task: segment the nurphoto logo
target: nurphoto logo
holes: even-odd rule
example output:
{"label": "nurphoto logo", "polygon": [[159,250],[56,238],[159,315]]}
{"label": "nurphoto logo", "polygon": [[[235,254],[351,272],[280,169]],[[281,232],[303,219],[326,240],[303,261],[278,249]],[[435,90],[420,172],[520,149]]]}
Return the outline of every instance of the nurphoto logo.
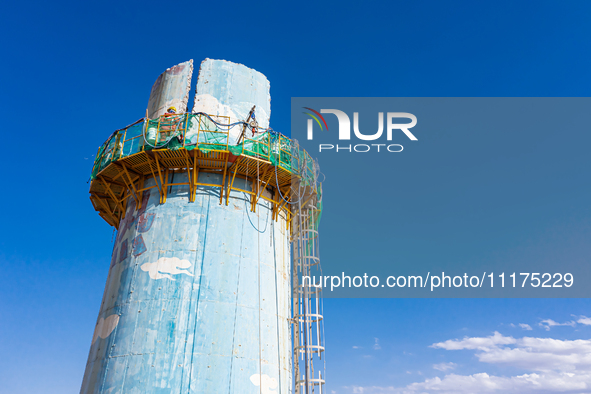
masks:
{"label": "nurphoto logo", "polygon": [[[320,112],[308,107],[302,107],[311,112],[303,112],[311,118],[307,120],[307,140],[314,140],[314,124],[316,123],[322,132],[325,128],[328,132],[328,126],[326,121],[322,114],[332,114],[336,116],[338,121],[338,141],[344,141],[351,140],[351,122],[349,116],[343,111],[336,109],[320,109]],[[415,136],[409,129],[413,128],[417,124],[417,120],[416,116],[410,113],[402,112],[387,112],[386,117],[386,141],[392,141],[392,137],[395,131],[400,131],[413,142],[418,140]],[[319,144],[319,152],[330,150],[337,152],[342,151],[364,153],[372,150],[392,152],[402,152],[403,146],[399,144],[373,143],[371,144],[340,144]],[[375,141],[381,138],[384,132],[384,112],[378,112],[378,131],[372,134],[368,134],[362,133],[359,129],[359,112],[353,112],[353,134],[356,139],[364,141]],[[408,119],[411,123],[395,123],[395,118],[397,122],[401,119]]]}

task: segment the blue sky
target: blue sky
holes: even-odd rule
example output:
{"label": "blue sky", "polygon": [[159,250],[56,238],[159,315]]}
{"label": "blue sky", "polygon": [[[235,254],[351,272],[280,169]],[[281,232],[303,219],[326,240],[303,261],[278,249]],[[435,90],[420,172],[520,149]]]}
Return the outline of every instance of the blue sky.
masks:
{"label": "blue sky", "polygon": [[[271,82],[272,108],[271,127],[289,134],[291,97],[322,96],[445,96],[588,96],[591,83],[589,47],[591,3],[585,1],[491,2],[448,1],[279,3],[221,2],[55,2],[11,2],[0,5],[0,33],[4,55],[0,64],[2,79],[0,98],[7,149],[2,152],[4,212],[0,240],[0,379],[1,394],[76,393],[79,389],[110,259],[113,230],[91,209],[87,183],[95,151],[113,130],[129,124],[144,115],[151,84],[164,69],[187,59],[220,58],[242,63],[264,73]],[[438,392],[487,382],[502,388],[494,392],[526,392],[517,376],[536,373],[550,393],[572,371],[582,382],[589,382],[588,348],[590,304],[586,299],[554,300],[330,300],[325,301],[328,372],[328,389],[337,393]],[[520,341],[524,337],[538,338],[545,346],[543,357],[530,342]],[[581,351],[559,352],[574,340]],[[445,341],[466,337],[473,340],[451,343]],[[531,360],[547,360],[541,366]],[[331,233],[321,234],[330,242]],[[529,324],[531,331],[517,325]]]}

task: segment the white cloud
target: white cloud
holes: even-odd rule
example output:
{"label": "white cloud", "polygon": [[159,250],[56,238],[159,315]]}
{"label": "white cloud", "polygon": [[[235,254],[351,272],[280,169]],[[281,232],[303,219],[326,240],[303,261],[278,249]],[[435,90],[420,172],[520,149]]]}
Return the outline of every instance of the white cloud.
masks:
{"label": "white cloud", "polygon": [[591,325],[591,318],[589,318],[585,316],[580,316],[580,317],[577,321],[577,323],[585,325]]}
{"label": "white cloud", "polygon": [[481,362],[493,364],[501,364],[520,368],[532,371],[558,371],[591,370],[591,341],[586,340],[568,341],[562,341],[553,339],[541,338],[522,338],[519,342],[517,347],[513,348],[506,347],[491,349],[476,355]]}
{"label": "white cloud", "polygon": [[559,371],[584,370],[591,372],[591,340],[561,340],[549,338],[524,337],[518,340],[512,337],[506,337],[496,331],[492,336],[484,337],[465,338],[461,340],[450,340],[432,345],[432,347],[448,350],[460,350],[465,349],[480,350],[475,355],[481,362],[511,366],[533,371],[548,371],[555,370]]}
{"label": "white cloud", "polygon": [[[400,394],[469,394],[484,393],[507,394],[539,394],[543,393],[586,394],[591,393],[591,339],[566,340],[530,337],[514,338],[495,332],[489,337],[466,337],[433,344],[432,348],[450,350],[474,350],[476,358],[482,363],[518,368],[526,372],[516,376],[497,376],[486,373],[479,373],[468,375],[449,373],[442,377],[431,378],[402,387],[357,386],[347,387],[348,393],[379,394],[385,393]],[[458,367],[453,363],[441,363],[433,365],[434,369],[445,372]]]}
{"label": "white cloud", "polygon": [[461,340],[449,340],[431,345],[434,348],[441,348],[447,350],[478,349],[483,350],[488,349],[500,345],[514,344],[517,341],[512,337],[506,337],[498,332],[494,332],[492,336],[481,338],[476,337],[472,338],[465,337]]}
{"label": "white cloud", "polygon": [[528,324],[520,323],[519,326],[520,327],[524,330],[531,331],[532,329],[532,327]]}
{"label": "white cloud", "polygon": [[380,350],[381,348],[380,343],[379,345],[379,340],[378,338],[374,338],[375,340],[375,344],[374,342],[373,349],[376,350]]}
{"label": "white cloud", "polygon": [[591,384],[591,374],[582,374],[578,375],[566,373],[540,374],[535,373],[509,377],[492,376],[486,373],[480,373],[471,375],[448,374],[443,378],[438,377],[427,379],[423,382],[411,384],[403,388],[370,386],[366,387],[347,387],[350,393],[377,394],[422,394],[426,393],[449,394],[474,394],[478,393],[513,394],[567,393],[572,394],[584,394],[590,392]]}
{"label": "white cloud", "polygon": [[576,322],[572,321],[567,322],[563,323],[559,323],[551,319],[545,319],[540,322],[539,325],[544,328],[548,331],[550,331],[551,327],[558,326],[569,326],[574,327],[576,324]]}
{"label": "white cloud", "polygon": [[435,370],[442,371],[452,370],[456,368],[457,364],[456,364],[452,362],[447,362],[449,363],[444,363],[434,364],[433,367]]}

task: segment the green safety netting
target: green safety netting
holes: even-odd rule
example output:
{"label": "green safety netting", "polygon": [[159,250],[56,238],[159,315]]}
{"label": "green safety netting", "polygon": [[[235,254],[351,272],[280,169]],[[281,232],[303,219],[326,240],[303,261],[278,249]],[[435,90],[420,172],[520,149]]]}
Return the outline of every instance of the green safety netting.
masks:
{"label": "green safety netting", "polygon": [[[95,179],[98,173],[112,162],[137,153],[154,149],[164,149],[177,150],[183,148],[189,150],[197,149],[204,153],[215,152],[229,152],[236,156],[242,155],[264,159],[296,176],[303,185],[317,187],[317,166],[310,156],[293,141],[287,137],[270,129],[255,134],[250,138],[244,138],[240,144],[232,144],[231,137],[231,129],[236,127],[240,133],[246,125],[242,122],[231,124],[222,124],[228,118],[211,116],[204,114],[182,114],[180,115],[164,115],[155,120],[143,119],[123,129],[115,131],[99,149],[95,159],[91,179]],[[244,134],[251,134],[247,128]]]}

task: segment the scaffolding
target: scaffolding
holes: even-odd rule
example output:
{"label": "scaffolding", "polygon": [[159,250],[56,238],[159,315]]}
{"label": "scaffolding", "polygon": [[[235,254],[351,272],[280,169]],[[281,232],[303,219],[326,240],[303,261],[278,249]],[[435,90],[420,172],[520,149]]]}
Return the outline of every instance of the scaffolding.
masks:
{"label": "scaffolding", "polygon": [[[232,128],[242,126],[245,122],[236,122],[232,123],[229,117],[202,113],[188,114],[164,115],[156,119],[142,119],[122,129],[115,131],[99,149],[95,159],[91,179],[95,179],[98,173],[111,163],[142,152],[165,150],[175,151],[183,149],[189,151],[196,149],[205,154],[211,152],[230,153],[235,156],[245,156],[259,158],[281,167],[288,172],[292,172],[292,144],[289,138],[271,129],[261,130],[253,129],[252,138],[245,137],[241,143],[235,145],[231,143],[230,132]],[[296,154],[300,156],[307,154],[302,151]],[[252,129],[250,124],[245,125]]]}
{"label": "scaffolding", "polygon": [[[308,153],[298,148],[294,151],[291,139],[271,129],[257,130],[246,124],[253,132],[250,138],[246,136],[240,144],[231,144],[230,132],[233,127],[242,127],[246,122],[238,121],[232,123],[230,118],[202,113],[188,114],[164,115],[156,119],[144,118],[122,129],[116,130],[98,150],[90,179],[90,197],[94,207],[102,218],[117,229],[126,212],[124,208],[129,198],[134,198],[137,207],[141,209],[142,193],[154,187],[159,192],[161,204],[166,202],[168,187],[182,184],[167,181],[169,172],[188,172],[190,195],[189,200],[194,202],[197,186],[220,187],[220,204],[225,200],[228,205],[228,196],[234,189],[251,196],[251,211],[255,212],[257,203],[261,198],[270,202],[273,207],[273,218],[277,221],[280,210],[285,211],[288,217],[286,224],[291,225],[291,178],[295,175],[309,185],[312,181],[312,167],[298,167],[302,164],[313,162]],[[198,174],[207,172],[222,174],[222,184],[201,183]],[[251,190],[240,189],[233,184],[236,178],[253,180]],[[145,188],[144,181],[149,178],[155,178],[155,185]],[[268,198],[262,191],[266,188],[272,190],[273,198]]]}

